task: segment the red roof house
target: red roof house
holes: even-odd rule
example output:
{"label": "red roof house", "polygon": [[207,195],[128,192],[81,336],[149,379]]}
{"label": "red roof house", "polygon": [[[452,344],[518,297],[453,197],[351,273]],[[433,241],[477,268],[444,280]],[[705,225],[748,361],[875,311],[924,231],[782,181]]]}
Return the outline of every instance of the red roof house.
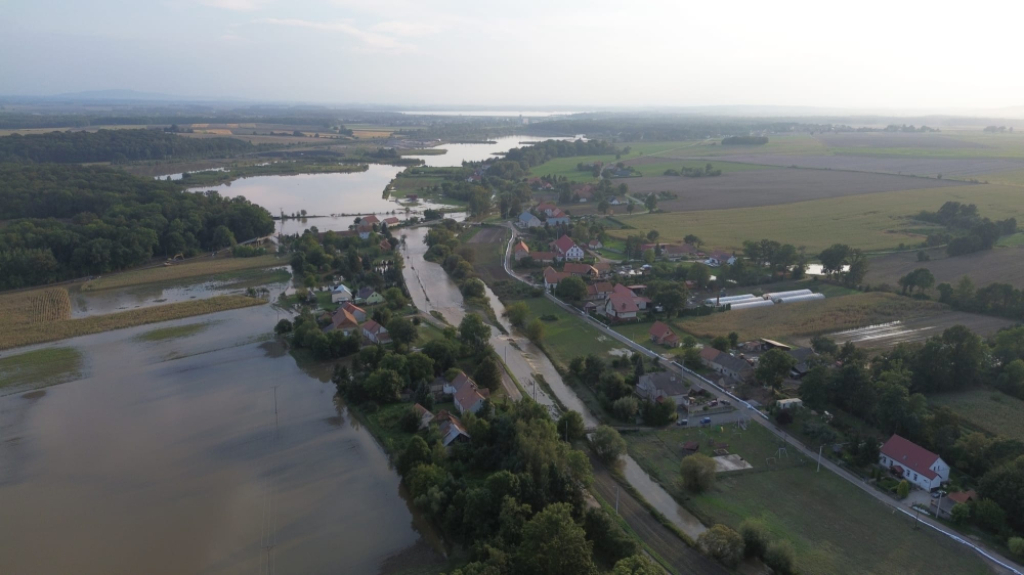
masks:
{"label": "red roof house", "polygon": [[927,490],[933,490],[949,479],[949,466],[936,454],[898,435],[894,434],[880,449],[879,463],[888,468],[897,475]]}
{"label": "red roof house", "polygon": [[675,347],[679,345],[679,338],[671,329],[668,325],[660,321],[656,321],[649,330],[649,333],[653,342],[671,347]]}

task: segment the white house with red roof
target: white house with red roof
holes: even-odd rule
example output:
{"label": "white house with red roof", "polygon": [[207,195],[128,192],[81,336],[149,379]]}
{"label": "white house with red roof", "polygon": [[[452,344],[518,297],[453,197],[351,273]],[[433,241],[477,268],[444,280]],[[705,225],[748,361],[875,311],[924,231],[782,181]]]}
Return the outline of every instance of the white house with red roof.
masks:
{"label": "white house with red roof", "polygon": [[639,309],[631,297],[618,293],[613,293],[606,302],[605,307],[605,315],[614,320],[621,321],[636,320]]}
{"label": "white house with red roof", "polygon": [[545,216],[551,216],[562,211],[555,205],[550,203],[541,203],[536,206],[537,211],[545,214]]}
{"label": "white house with red roof", "polygon": [[361,308],[355,305],[350,301],[345,303],[338,309],[343,309],[353,315],[358,322],[362,322],[366,321],[367,317],[367,313]]}
{"label": "white house with red roof", "polygon": [[447,394],[453,395],[454,403],[461,415],[467,412],[477,413],[483,406],[489,395],[489,390],[481,390],[476,383],[463,372],[460,372],[452,381],[445,384],[442,391]]}
{"label": "white house with red roof", "polygon": [[568,261],[578,261],[583,259],[584,255],[584,251],[568,236],[563,234],[559,239],[552,243],[553,250],[559,258]]}
{"label": "white house with red roof", "polygon": [[530,255],[530,251],[528,245],[520,239],[514,246],[513,249],[515,260],[518,261]]}
{"label": "white house with red roof", "polygon": [[374,215],[369,215],[361,218],[360,223],[372,225],[372,224],[379,223],[380,220]]}
{"label": "white house with red roof", "polygon": [[649,330],[649,334],[653,342],[671,347],[677,347],[679,344],[679,338],[671,329],[668,325],[660,321],[656,321]]}
{"label": "white house with red roof", "polygon": [[944,482],[948,481],[950,468],[938,455],[898,435],[894,434],[880,449],[879,463],[889,469],[895,474],[924,489],[930,491],[939,487]]}
{"label": "white house with red roof", "polygon": [[369,320],[362,325],[362,333],[367,339],[373,343],[384,344],[391,342],[391,338],[386,328],[373,320]]}
{"label": "white house with red roof", "polygon": [[571,274],[555,270],[549,266],[543,270],[543,277],[545,289],[549,291],[553,288],[557,286],[559,282],[571,276]]}

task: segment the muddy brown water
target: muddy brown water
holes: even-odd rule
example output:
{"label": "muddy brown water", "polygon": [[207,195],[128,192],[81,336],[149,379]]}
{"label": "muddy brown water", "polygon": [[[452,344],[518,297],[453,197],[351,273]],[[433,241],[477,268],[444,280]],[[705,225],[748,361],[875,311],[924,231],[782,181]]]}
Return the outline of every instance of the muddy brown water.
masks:
{"label": "muddy brown water", "polygon": [[265,334],[277,319],[278,313],[268,306],[211,314],[216,326],[192,337],[142,344],[136,337],[153,326],[94,335],[59,343],[81,349],[86,356],[85,378],[36,393],[0,397],[0,574],[93,573],[99,574],[376,573],[439,560],[437,541],[402,496],[398,477],[375,438],[334,398],[334,387],[323,373],[305,371],[274,342],[253,343],[254,334]]}

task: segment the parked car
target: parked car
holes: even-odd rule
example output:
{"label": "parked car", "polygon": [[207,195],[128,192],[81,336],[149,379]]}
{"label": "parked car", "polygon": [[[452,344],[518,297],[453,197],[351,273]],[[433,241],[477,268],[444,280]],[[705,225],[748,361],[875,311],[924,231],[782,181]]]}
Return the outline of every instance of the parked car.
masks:
{"label": "parked car", "polygon": [[700,421],[701,424],[703,425],[707,425],[711,423],[711,418],[709,417],[703,417]]}
{"label": "parked car", "polygon": [[677,425],[680,426],[687,426],[688,424],[688,419],[684,418],[677,420]]}

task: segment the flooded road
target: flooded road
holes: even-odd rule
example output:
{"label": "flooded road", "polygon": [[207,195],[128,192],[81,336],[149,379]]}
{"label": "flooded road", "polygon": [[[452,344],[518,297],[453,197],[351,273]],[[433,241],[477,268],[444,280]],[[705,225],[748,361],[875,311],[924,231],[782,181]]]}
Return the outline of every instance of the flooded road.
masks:
{"label": "flooded road", "polygon": [[[57,344],[79,348],[86,357],[85,378],[29,394],[0,397],[0,574],[64,573],[111,574],[357,573],[372,574],[437,560],[438,556],[413,524],[421,528],[400,492],[399,478],[371,434],[333,401],[334,389],[326,373],[304,372],[275,342],[261,342],[279,314],[267,305],[205,316],[201,321],[216,321],[212,327],[191,337],[144,343],[137,338],[153,325],[84,337]],[[193,318],[160,325],[164,327],[198,321]]]}
{"label": "flooded road", "polygon": [[[541,388],[535,385],[535,374],[541,374],[553,393],[564,406],[581,414],[587,428],[596,427],[600,423],[562,378],[543,351],[523,336],[514,331],[503,316],[505,307],[488,287],[486,292],[496,316],[511,335],[507,336],[492,328],[491,344],[523,386],[527,394],[556,412],[556,402]],[[419,309],[440,311],[451,324],[457,325],[466,314],[461,293],[441,266],[421,259],[427,248],[423,242],[428,228],[406,230],[405,263],[404,275],[414,302]],[[694,516],[682,507],[628,455],[624,458],[624,474],[629,482],[647,501],[684,532],[695,539],[707,528]]]}

